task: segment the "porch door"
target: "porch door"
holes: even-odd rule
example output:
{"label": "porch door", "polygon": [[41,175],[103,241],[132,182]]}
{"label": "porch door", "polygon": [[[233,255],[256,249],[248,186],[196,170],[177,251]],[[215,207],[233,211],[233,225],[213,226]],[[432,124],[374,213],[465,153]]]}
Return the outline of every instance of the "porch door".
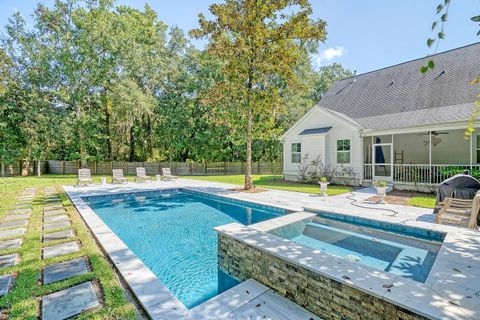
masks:
{"label": "porch door", "polygon": [[373,180],[378,180],[393,181],[393,148],[392,143],[376,143],[372,145],[372,153],[373,157],[372,161],[373,165]]}

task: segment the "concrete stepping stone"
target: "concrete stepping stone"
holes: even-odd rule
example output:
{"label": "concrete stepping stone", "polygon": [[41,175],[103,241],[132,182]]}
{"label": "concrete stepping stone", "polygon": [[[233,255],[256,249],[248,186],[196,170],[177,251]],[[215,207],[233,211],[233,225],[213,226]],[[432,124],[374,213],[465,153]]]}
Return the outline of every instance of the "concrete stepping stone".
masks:
{"label": "concrete stepping stone", "polygon": [[1,269],[16,265],[19,259],[19,255],[18,253],[14,253],[12,254],[11,254],[0,256],[0,269]]}
{"label": "concrete stepping stone", "polygon": [[21,214],[28,214],[32,213],[32,209],[30,208],[18,208],[20,209],[16,209],[10,210],[11,211],[8,213],[12,214],[16,214],[14,215]]}
{"label": "concrete stepping stone", "polygon": [[44,223],[55,223],[59,222],[70,221],[69,216],[65,214],[61,214],[63,215],[45,216],[44,219]]}
{"label": "concrete stepping stone", "polygon": [[61,201],[61,198],[57,196],[51,196],[47,197],[44,197],[44,201]]}
{"label": "concrete stepping stone", "polygon": [[5,221],[0,224],[0,228],[18,227],[23,227],[27,225],[28,223],[28,221],[24,219],[22,220],[17,220]]}
{"label": "concrete stepping stone", "polygon": [[61,204],[61,200],[52,199],[48,199],[43,201],[45,202],[43,203],[50,204]]}
{"label": "concrete stepping stone", "polygon": [[90,309],[100,306],[100,304],[94,288],[91,282],[86,282],[45,296],[43,297],[42,310],[42,319],[49,320],[61,320],[72,317]]}
{"label": "concrete stepping stone", "polygon": [[0,296],[3,296],[7,294],[10,289],[13,278],[11,274],[7,274],[7,275],[0,276]]}
{"label": "concrete stepping stone", "polygon": [[70,242],[69,242],[44,248],[43,251],[43,259],[53,258],[54,257],[71,253],[78,252],[80,249],[78,244],[74,241]]}
{"label": "concrete stepping stone", "polygon": [[21,219],[29,219],[30,215],[30,213],[24,213],[22,214],[9,214],[5,217],[4,221],[9,221]]}
{"label": "concrete stepping stone", "polygon": [[56,264],[50,265],[45,268],[43,272],[43,283],[46,284],[66,279],[73,277],[77,275],[84,274],[88,272],[87,265],[84,258],[78,258],[76,259]]}
{"label": "concrete stepping stone", "polygon": [[48,205],[44,207],[44,211],[48,211],[62,209],[63,207],[63,205],[59,204],[55,205]]}
{"label": "concrete stepping stone", "polygon": [[0,239],[14,236],[23,235],[25,232],[25,228],[20,228],[16,229],[13,229],[0,231]]}
{"label": "concrete stepping stone", "polygon": [[17,239],[6,240],[0,241],[0,250],[2,250],[15,249],[20,247],[23,241],[22,237]]}
{"label": "concrete stepping stone", "polygon": [[67,230],[59,231],[43,235],[43,242],[49,242],[58,240],[62,240],[66,239],[71,238],[74,236],[73,230],[69,229]]}
{"label": "concrete stepping stone", "polygon": [[25,203],[21,202],[23,203],[16,202],[13,207],[12,209],[31,209],[33,208],[33,204],[31,203]]}
{"label": "concrete stepping stone", "polygon": [[45,224],[43,228],[45,232],[46,231],[51,231],[56,229],[60,229],[68,227],[72,226],[71,225],[70,221],[65,221],[61,222],[48,224]]}
{"label": "concrete stepping stone", "polygon": [[64,214],[67,212],[63,209],[55,209],[57,210],[44,211],[44,215],[45,217],[50,216],[62,214]]}

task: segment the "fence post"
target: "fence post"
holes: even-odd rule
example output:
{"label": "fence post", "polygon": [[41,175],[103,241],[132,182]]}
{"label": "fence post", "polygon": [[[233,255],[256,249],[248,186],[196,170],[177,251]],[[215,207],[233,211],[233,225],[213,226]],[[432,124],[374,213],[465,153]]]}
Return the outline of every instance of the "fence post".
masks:
{"label": "fence post", "polygon": [[261,161],[258,161],[257,166],[258,166],[258,170],[257,171],[260,176],[261,172]]}
{"label": "fence post", "polygon": [[207,175],[208,169],[207,170],[208,166],[208,162],[206,160],[204,163],[204,174]]}
{"label": "fence post", "polygon": [[114,172],[113,171],[113,161],[110,161],[110,169],[111,167],[110,173]]}

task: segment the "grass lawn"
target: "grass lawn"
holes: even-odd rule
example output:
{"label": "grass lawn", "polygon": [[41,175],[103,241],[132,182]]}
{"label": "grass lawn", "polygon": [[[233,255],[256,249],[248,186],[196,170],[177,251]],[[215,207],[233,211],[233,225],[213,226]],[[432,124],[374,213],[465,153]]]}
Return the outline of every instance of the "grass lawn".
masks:
{"label": "grass lawn", "polygon": [[432,210],[435,206],[436,200],[436,196],[434,195],[425,195],[423,196],[417,196],[413,197],[407,201],[408,204],[419,207],[428,208],[432,208]]}
{"label": "grass lawn", "polygon": [[[72,222],[72,228],[75,234],[75,240],[81,244],[81,251],[44,260],[42,256],[42,248],[46,246],[42,241],[42,208],[44,207],[42,189],[43,187],[74,183],[76,178],[72,175],[49,175],[42,177],[24,177],[0,178],[0,219],[4,217],[13,206],[20,193],[28,187],[37,187],[37,192],[33,204],[33,212],[30,217],[26,233],[23,237],[23,243],[20,248],[3,250],[0,255],[19,252],[22,261],[14,266],[2,269],[0,274],[16,274],[14,285],[8,294],[0,299],[0,308],[6,311],[8,316],[1,315],[0,318],[17,319],[40,319],[41,297],[47,294],[61,290],[87,281],[91,281],[101,288],[101,307],[82,314],[78,319],[138,319],[138,314],[133,304],[128,301],[111,265],[103,255],[78,214],[65,194],[58,189],[64,207]],[[41,270],[47,265],[73,259],[80,257],[87,257],[91,268],[91,272],[46,285],[41,284]],[[71,241],[72,239],[49,242],[48,246]],[[100,177],[95,177],[96,181],[100,181]],[[52,230],[58,231],[63,229]]]}
{"label": "grass lawn", "polygon": [[[302,183],[290,182],[284,181],[282,175],[252,175],[253,184],[257,187],[282,190],[300,192],[315,194],[318,194],[320,190],[318,185],[300,184]],[[182,178],[190,179],[234,184],[239,185],[244,185],[244,175],[227,175],[223,176],[186,176]],[[352,190],[349,186],[330,185],[326,193],[331,196],[346,193]]]}

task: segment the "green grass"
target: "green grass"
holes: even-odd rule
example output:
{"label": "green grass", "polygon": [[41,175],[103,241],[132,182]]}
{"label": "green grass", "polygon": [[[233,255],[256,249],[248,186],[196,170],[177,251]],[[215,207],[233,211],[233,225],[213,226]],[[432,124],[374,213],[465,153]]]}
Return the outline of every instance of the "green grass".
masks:
{"label": "green grass", "polygon": [[[79,252],[45,260],[41,259],[42,240],[42,209],[44,205],[42,197],[42,187],[75,183],[76,178],[72,175],[49,175],[40,178],[36,177],[24,177],[0,178],[0,215],[1,220],[13,205],[19,194],[28,187],[37,187],[37,192],[33,206],[33,210],[22,246],[18,249],[0,251],[0,254],[18,252],[21,257],[21,261],[18,265],[0,270],[1,274],[14,273],[16,278],[14,287],[8,294],[0,299],[0,309],[9,310],[8,319],[38,319],[40,312],[40,298],[44,295],[87,281],[92,281],[100,287],[102,295],[102,307],[82,314],[79,319],[138,319],[138,314],[133,304],[128,301],[122,288],[119,283],[111,265],[103,255],[85,226],[82,220],[65,194],[58,189],[64,207],[71,219],[77,242],[81,243],[81,248]],[[92,272],[65,280],[46,285],[40,284],[41,270],[47,265],[72,259],[79,257],[88,257]],[[52,245],[72,241],[70,239],[48,243]],[[95,177],[95,181],[99,181],[99,177]]]}
{"label": "green grass", "polygon": [[[284,181],[282,175],[253,175],[252,177],[254,186],[262,188],[274,189],[314,194],[318,194],[320,190],[318,185],[302,184],[300,183]],[[243,185],[244,181],[244,175],[226,175],[224,176],[186,176],[182,178],[190,179],[226,183],[238,185]],[[331,196],[346,193],[352,190],[347,186],[330,185],[326,193]]]}
{"label": "green grass", "polygon": [[435,206],[436,200],[436,196],[434,195],[425,195],[423,196],[417,196],[413,197],[407,201],[408,204],[419,207],[428,208],[432,208],[432,210]]}

